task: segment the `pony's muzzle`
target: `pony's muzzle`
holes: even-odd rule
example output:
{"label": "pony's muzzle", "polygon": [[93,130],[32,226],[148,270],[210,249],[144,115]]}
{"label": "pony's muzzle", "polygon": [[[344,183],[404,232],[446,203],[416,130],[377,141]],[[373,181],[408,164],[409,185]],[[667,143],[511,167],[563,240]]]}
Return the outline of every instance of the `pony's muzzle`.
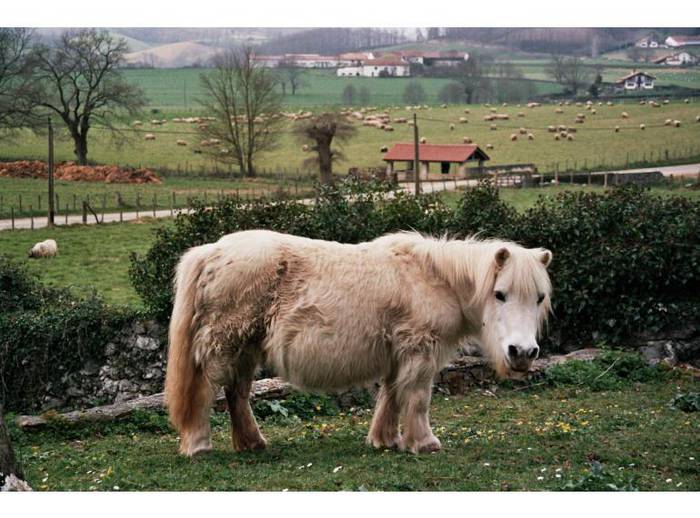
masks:
{"label": "pony's muzzle", "polygon": [[533,361],[538,357],[539,351],[539,347],[535,345],[527,347],[519,345],[512,344],[508,346],[508,362],[512,370],[523,372],[527,372],[529,369]]}

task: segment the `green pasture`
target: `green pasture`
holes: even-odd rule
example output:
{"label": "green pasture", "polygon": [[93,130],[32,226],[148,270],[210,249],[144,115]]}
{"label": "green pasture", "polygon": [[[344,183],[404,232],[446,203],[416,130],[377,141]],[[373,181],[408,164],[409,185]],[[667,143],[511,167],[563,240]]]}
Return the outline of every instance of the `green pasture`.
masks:
{"label": "green pasture", "polygon": [[[38,491],[217,491],[248,490],[271,491],[511,491],[595,490],[600,491],[700,491],[700,470],[697,437],[700,432],[700,414],[681,411],[670,404],[676,395],[697,390],[697,383],[686,377],[671,377],[642,383],[626,382],[602,391],[583,385],[508,388],[492,386],[491,391],[474,390],[458,397],[435,394],[431,408],[431,424],[444,449],[438,453],[419,455],[373,448],[364,443],[372,416],[369,404],[347,409],[335,408],[325,398],[300,395],[296,400],[307,401],[311,416],[300,419],[295,413],[282,414],[286,401],[257,406],[262,431],[269,443],[266,451],[238,454],[231,447],[227,414],[215,413],[212,419],[213,451],[188,460],[177,453],[178,437],[161,412],[140,412],[116,423],[65,425],[58,422],[42,432],[23,431],[11,425],[13,443],[29,483]],[[589,371],[585,365],[570,366],[568,371]],[[611,376],[601,369],[599,383]]]}
{"label": "green pasture", "polygon": [[[434,106],[417,111],[420,134],[430,143],[459,144],[466,136],[485,149],[490,144],[494,148],[486,151],[492,159],[488,164],[533,163],[541,169],[550,170],[558,165],[561,170],[572,168],[623,168],[630,164],[645,162],[661,163],[666,160],[700,155],[700,123],[695,122],[700,113],[700,101],[693,100],[688,104],[678,101],[656,108],[630,100],[612,105],[595,106],[596,114],[574,105],[563,107],[564,114],[555,114],[555,105],[544,105],[533,109],[513,104],[495,107],[498,112],[510,114],[509,121],[486,122],[482,119],[491,112],[489,107],[478,105],[452,105],[445,108]],[[135,132],[129,145],[117,148],[105,132],[95,128],[91,136],[89,158],[95,162],[197,172],[215,169],[213,162],[203,154],[195,154],[200,140],[193,125],[169,122],[160,127],[146,122],[141,132]],[[345,160],[337,163],[336,171],[342,174],[353,166],[366,167],[383,165],[381,147],[398,142],[412,142],[413,130],[408,124],[392,123],[393,133],[363,126],[357,122],[358,134],[344,146]],[[278,148],[260,156],[256,166],[264,172],[281,173],[287,180],[304,173],[303,161],[310,157],[291,133],[296,122],[289,122],[284,126]],[[0,142],[0,159],[11,160],[30,158],[46,159],[46,138],[25,133],[10,142]],[[555,141],[546,128],[551,125],[563,125],[577,129],[574,141]],[[72,145],[61,130],[56,149],[56,160],[72,160]],[[381,107],[394,119],[398,117],[412,118],[413,112],[398,104]],[[533,141],[520,134],[516,142],[510,139],[521,128],[535,136]],[[666,119],[681,120],[681,127],[677,128],[663,125]],[[143,141],[143,132],[156,132],[156,141]],[[576,113],[586,114],[585,124],[575,124]],[[177,139],[187,140],[190,145],[182,147],[176,144]],[[624,111],[630,115],[628,119],[621,118]],[[466,117],[468,123],[460,123],[460,117]],[[620,126],[620,133],[614,133],[615,126]],[[170,118],[170,113],[157,116]],[[640,130],[640,124],[645,124],[645,130]]]}

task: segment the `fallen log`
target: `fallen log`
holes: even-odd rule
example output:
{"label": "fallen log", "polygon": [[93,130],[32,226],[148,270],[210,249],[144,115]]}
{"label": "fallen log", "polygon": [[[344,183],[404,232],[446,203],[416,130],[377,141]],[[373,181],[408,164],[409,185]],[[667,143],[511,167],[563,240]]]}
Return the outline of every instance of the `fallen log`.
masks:
{"label": "fallen log", "polygon": [[[135,410],[162,409],[165,405],[164,392],[151,395],[113,404],[82,410],[73,411],[61,414],[48,412],[44,414],[35,416],[24,415],[18,416],[16,422],[20,428],[37,428],[52,422],[74,423],[82,421],[91,422],[110,421],[130,415]],[[254,382],[251,392],[252,399],[266,399],[282,397],[291,391],[291,385],[278,378],[266,378]],[[217,395],[215,405],[225,402],[225,394],[221,390]]]}
{"label": "fallen log", "polygon": [[[52,421],[71,423],[83,421],[94,422],[115,420],[129,415],[135,410],[161,409],[165,406],[163,393],[156,394],[109,405],[74,411],[61,414],[50,412],[35,416],[24,415],[17,417],[17,425],[22,428],[35,428],[43,426]],[[469,386],[495,381],[495,375],[484,357],[462,356],[446,367],[435,379],[437,385],[446,385],[455,393],[463,392]],[[590,348],[575,351],[566,355],[556,355],[536,360],[526,377],[532,377],[553,365],[572,360],[592,360],[600,353],[598,349]],[[292,386],[279,378],[266,378],[254,382],[251,392],[252,399],[271,399],[283,397],[291,392]],[[213,405],[220,410],[226,407],[224,393],[220,391]]]}

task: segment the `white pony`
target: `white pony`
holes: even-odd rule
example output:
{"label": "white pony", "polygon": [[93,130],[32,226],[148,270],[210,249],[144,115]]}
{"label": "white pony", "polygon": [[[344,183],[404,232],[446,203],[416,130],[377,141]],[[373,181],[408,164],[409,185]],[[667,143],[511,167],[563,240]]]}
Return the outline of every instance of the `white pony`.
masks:
{"label": "white pony", "polygon": [[256,369],[265,362],[283,378],[303,389],[332,391],[382,381],[367,441],[376,447],[408,450],[415,453],[439,450],[441,444],[431,431],[428,416],[433,378],[467,338],[480,344],[500,375],[527,371],[538,354],[537,335],[549,312],[551,287],[547,269],[553,255],[545,249],[527,249],[510,242],[494,240],[453,240],[428,238],[415,233],[390,234],[370,242],[354,245],[323,241],[259,230],[228,234],[215,243],[192,248],[184,254],[177,268],[166,382],[166,399],[172,423],[181,432],[180,452],[188,456],[211,449],[209,418],[215,391],[223,385],[231,417],[233,447],[239,451],[264,448],[266,443],[258,428],[248,400]]}

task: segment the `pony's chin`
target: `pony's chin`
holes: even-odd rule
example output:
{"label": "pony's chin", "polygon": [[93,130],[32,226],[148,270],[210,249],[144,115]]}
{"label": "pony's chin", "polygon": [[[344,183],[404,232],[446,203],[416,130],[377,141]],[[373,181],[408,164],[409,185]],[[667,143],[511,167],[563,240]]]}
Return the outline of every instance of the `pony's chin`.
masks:
{"label": "pony's chin", "polygon": [[521,380],[527,378],[531,365],[532,364],[528,364],[527,368],[523,369],[519,368],[515,368],[507,359],[504,359],[495,365],[495,370],[499,378],[504,379],[508,379]]}

